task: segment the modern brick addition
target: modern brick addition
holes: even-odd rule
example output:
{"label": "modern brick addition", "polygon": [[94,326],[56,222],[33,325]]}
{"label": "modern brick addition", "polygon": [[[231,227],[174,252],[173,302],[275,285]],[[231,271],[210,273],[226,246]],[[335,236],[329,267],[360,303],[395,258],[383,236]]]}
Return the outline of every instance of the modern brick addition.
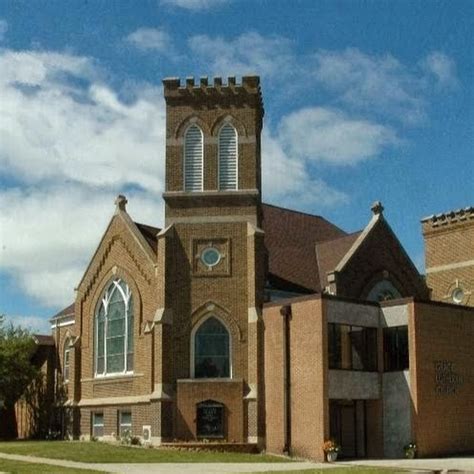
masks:
{"label": "modern brick addition", "polygon": [[414,302],[410,304],[409,329],[410,351],[410,373],[413,410],[413,433],[419,448],[420,456],[438,456],[456,453],[473,453],[474,446],[474,308],[443,304]]}
{"label": "modern brick addition", "polygon": [[463,209],[430,216],[422,220],[422,228],[425,241],[425,260],[428,286],[432,289],[432,299],[439,301],[452,302],[465,305],[474,306],[474,207],[468,207]]}
{"label": "modern brick addition", "polygon": [[[261,203],[261,135],[264,111],[259,77],[246,76],[239,83],[234,79],[170,79],[163,80],[166,106],[166,140],[165,221],[162,229],[133,221],[127,211],[127,198],[118,195],[115,211],[77,287],[75,302],[52,318],[53,335],[41,340],[51,357],[52,390],[56,389],[58,405],[62,405],[60,428],[65,437],[115,439],[122,428],[154,445],[183,443],[195,447],[217,439],[216,446],[248,451],[258,450],[324,461],[323,442],[333,436],[342,446],[340,457],[403,457],[403,445],[415,440],[422,456],[474,450],[473,313],[464,304],[472,302],[474,233],[472,208],[423,221],[427,252],[428,281],[436,300],[460,287],[463,291],[459,306],[429,301],[429,289],[384,216],[382,203],[375,201],[367,227],[348,233],[320,216]],[[27,412],[22,410],[20,432],[28,436]]]}

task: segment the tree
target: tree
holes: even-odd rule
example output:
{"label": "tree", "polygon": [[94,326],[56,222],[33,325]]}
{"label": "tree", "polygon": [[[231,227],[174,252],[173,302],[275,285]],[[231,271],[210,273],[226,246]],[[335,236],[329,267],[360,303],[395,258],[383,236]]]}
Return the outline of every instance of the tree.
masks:
{"label": "tree", "polygon": [[30,332],[25,329],[6,322],[4,316],[0,314],[0,400],[5,416],[11,415],[15,404],[26,392],[29,386],[41,376],[39,368],[32,364],[31,359],[35,351],[36,347],[35,343]]}

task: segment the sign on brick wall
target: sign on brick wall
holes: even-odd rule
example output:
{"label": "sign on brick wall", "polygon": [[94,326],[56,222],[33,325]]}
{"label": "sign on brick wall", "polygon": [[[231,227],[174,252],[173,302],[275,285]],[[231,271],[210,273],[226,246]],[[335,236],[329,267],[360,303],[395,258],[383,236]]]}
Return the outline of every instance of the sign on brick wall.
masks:
{"label": "sign on brick wall", "polygon": [[463,384],[464,380],[463,376],[457,373],[455,370],[453,362],[448,360],[438,360],[434,362],[435,372],[435,392],[439,395],[454,395]]}

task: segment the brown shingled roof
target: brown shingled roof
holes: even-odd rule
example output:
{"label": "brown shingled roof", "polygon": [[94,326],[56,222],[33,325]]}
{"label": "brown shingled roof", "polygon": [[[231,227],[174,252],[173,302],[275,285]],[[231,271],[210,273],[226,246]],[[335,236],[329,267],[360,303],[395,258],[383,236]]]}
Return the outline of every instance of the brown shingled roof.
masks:
{"label": "brown shingled roof", "polygon": [[35,334],[34,333],[33,338],[36,344],[40,346],[54,346],[55,344],[54,338],[50,335],[45,335]]}
{"label": "brown shingled roof", "polygon": [[362,231],[358,231],[348,235],[335,239],[319,243],[316,244],[316,257],[318,262],[320,283],[321,288],[325,288],[328,284],[327,277],[327,273],[333,271],[352,246]]}
{"label": "brown shingled roof", "polygon": [[346,232],[321,217],[266,204],[262,204],[263,222],[262,226],[265,233],[265,244],[268,251],[270,280],[273,276],[276,280],[285,281],[308,290],[320,292],[322,288],[316,253],[316,244],[341,237],[348,236]]}
{"label": "brown shingled roof", "polygon": [[66,316],[74,315],[75,302],[71,304],[59,312],[50,319],[52,320],[56,319]]}
{"label": "brown shingled roof", "polygon": [[157,252],[157,239],[156,235],[160,232],[161,229],[151,226],[148,225],[135,222],[135,224],[140,232],[148,243],[155,253]]}

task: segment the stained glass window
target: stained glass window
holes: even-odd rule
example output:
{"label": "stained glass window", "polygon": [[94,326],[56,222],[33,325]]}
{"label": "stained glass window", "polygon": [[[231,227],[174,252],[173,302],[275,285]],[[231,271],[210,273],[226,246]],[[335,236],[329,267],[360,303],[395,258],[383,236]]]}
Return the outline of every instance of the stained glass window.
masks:
{"label": "stained glass window", "polygon": [[96,337],[95,346],[95,369],[96,375],[103,375],[129,372],[133,370],[133,300],[129,287],[123,280],[117,279],[109,285],[102,298],[96,316],[95,333]]}
{"label": "stained glass window", "polygon": [[198,328],[194,336],[195,378],[225,378],[230,377],[230,363],[229,334],[225,326],[216,317],[210,317]]}

